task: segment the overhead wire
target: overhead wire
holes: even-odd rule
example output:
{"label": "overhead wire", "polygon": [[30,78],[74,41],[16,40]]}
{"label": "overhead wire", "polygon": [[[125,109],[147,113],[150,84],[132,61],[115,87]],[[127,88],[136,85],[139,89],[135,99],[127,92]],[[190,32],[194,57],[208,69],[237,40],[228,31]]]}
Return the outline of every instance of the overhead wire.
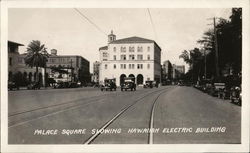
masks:
{"label": "overhead wire", "polygon": [[107,36],[108,36],[101,28],[92,21],[85,15],[79,10],[76,8],[73,9],[76,11],[90,23],[99,31]]}
{"label": "overhead wire", "polygon": [[148,7],[147,9],[149,16],[152,27],[154,32],[155,38],[157,40],[158,40],[157,35],[155,28],[155,26],[152,18],[151,13]]}

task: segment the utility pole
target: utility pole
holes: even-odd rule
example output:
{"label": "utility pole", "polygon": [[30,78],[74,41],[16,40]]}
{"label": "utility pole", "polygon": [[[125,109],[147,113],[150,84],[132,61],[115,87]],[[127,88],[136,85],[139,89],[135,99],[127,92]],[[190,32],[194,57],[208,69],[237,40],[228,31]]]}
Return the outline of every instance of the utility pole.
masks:
{"label": "utility pole", "polygon": [[216,77],[219,77],[219,72],[218,57],[218,49],[217,34],[216,23],[216,19],[214,16],[213,20],[214,24],[214,28],[215,42],[214,41],[215,45],[215,63],[216,65],[215,64],[216,68]]}

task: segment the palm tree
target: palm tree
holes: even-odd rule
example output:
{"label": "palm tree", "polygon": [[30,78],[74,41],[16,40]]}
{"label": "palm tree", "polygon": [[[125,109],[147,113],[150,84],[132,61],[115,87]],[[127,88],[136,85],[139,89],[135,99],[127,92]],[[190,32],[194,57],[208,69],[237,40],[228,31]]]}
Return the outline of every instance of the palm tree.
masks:
{"label": "palm tree", "polygon": [[47,57],[48,59],[48,54],[47,52],[44,44],[41,44],[39,40],[34,40],[30,42],[27,48],[26,54],[27,52],[27,54],[24,60],[25,60],[25,64],[32,68],[35,67],[36,67],[36,80],[34,81],[38,82],[39,81],[38,74],[38,67],[46,67]]}

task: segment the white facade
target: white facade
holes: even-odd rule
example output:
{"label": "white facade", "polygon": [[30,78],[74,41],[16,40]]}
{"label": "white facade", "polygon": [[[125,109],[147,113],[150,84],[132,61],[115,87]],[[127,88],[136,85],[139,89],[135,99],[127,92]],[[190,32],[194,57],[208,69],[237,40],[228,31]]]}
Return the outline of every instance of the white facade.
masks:
{"label": "white facade", "polygon": [[160,83],[161,79],[161,67],[160,63],[161,55],[161,49],[154,41],[142,38],[136,37],[124,38],[126,39],[115,40],[109,43],[108,46],[101,47],[99,50],[100,54],[100,83],[103,83],[105,79],[116,79],[117,86],[120,86],[123,77],[134,77],[137,85],[144,84],[146,80],[154,80]]}

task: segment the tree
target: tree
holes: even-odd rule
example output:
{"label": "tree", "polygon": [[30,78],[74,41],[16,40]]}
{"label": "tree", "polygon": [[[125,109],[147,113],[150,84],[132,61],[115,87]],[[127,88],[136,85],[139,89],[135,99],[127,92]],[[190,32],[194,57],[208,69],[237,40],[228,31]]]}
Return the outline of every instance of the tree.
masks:
{"label": "tree", "polygon": [[202,67],[203,63],[203,58],[204,58],[202,53],[200,49],[196,48],[193,49],[188,51],[184,50],[180,56],[178,57],[181,58],[189,65],[190,68],[189,73],[189,75],[190,73],[192,77],[191,77],[193,81],[194,82],[198,80],[202,77],[204,71],[204,67]]}
{"label": "tree", "polygon": [[25,60],[25,64],[32,68],[35,67],[36,67],[36,82],[40,81],[39,80],[38,73],[38,67],[42,67],[44,68],[46,67],[47,57],[48,59],[48,54],[47,52],[44,44],[41,44],[39,40],[34,40],[29,43],[29,44],[26,51],[27,54],[24,60]]}
{"label": "tree", "polygon": [[[230,16],[230,20],[222,19],[224,18],[219,18],[216,25],[218,50],[218,64],[220,71],[220,75],[228,74],[232,73],[228,71],[232,71],[233,74],[237,74],[241,72],[242,50],[242,22],[241,11],[243,11],[239,8],[233,8],[232,11],[232,15]],[[213,30],[214,29],[210,29],[204,33],[203,37],[199,40],[197,42],[202,45],[202,50],[205,50],[207,54],[207,67],[208,72],[211,76],[215,76],[215,71],[214,73],[215,67],[215,34]]]}

